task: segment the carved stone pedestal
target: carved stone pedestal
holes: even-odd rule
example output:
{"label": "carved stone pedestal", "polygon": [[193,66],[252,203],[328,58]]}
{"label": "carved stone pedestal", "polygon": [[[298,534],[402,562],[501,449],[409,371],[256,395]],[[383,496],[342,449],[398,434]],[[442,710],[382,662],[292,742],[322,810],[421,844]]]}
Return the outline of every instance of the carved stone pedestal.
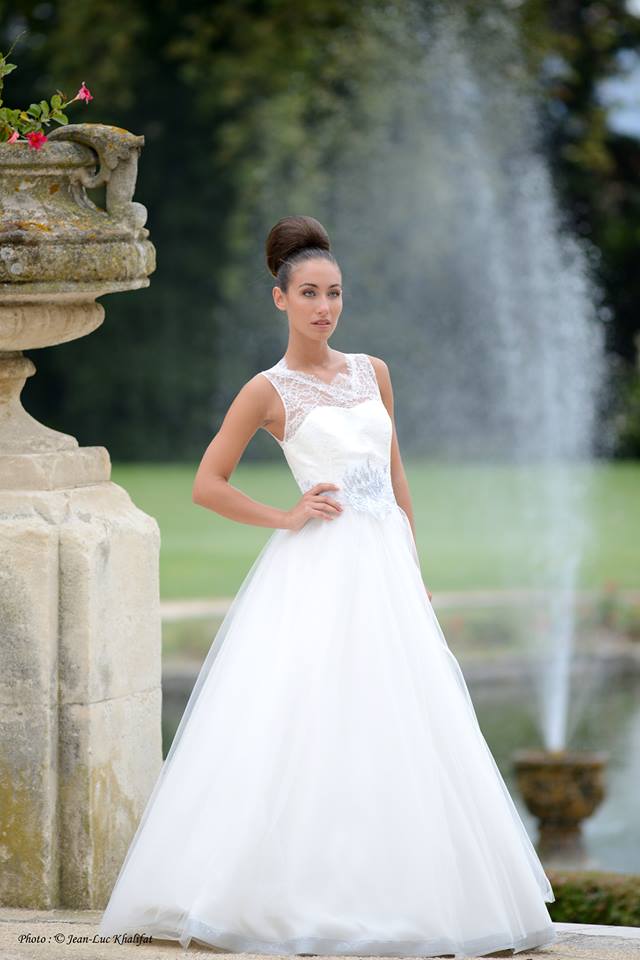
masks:
{"label": "carved stone pedestal", "polygon": [[[144,226],[146,210],[132,201],[138,155],[144,140],[118,128],[80,124],[58,128],[39,152],[24,144],[0,144],[0,863],[0,903],[7,906],[98,908],[104,906],[161,765],[161,635],[158,566],[160,538],[157,522],[136,507],[125,490],[110,481],[110,459],[105,447],[80,447],[75,437],[41,425],[22,408],[19,394],[36,365],[20,351],[61,343],[89,333],[103,321],[104,309],[95,299],[107,293],[147,286],[156,261]],[[106,210],[93,205],[85,188],[106,184]]]}

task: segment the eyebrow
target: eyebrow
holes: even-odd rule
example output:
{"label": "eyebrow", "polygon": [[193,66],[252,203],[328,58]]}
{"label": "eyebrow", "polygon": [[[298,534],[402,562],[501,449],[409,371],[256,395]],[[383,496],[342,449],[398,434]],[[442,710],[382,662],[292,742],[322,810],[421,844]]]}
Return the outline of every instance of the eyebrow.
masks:
{"label": "eyebrow", "polygon": [[[310,286],[317,287],[318,285],[314,283],[308,282],[306,282],[301,284],[300,283],[299,287],[306,286]],[[339,283],[334,283],[329,286],[332,287],[337,286],[341,286],[341,284]]]}

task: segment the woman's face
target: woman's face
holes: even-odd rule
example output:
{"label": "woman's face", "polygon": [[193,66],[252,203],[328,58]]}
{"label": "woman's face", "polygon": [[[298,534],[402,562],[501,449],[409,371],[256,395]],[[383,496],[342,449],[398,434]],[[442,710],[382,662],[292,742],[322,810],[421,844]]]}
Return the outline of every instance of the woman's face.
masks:
{"label": "woman's face", "polygon": [[[311,336],[315,339],[325,339],[335,330],[342,308],[342,287],[340,270],[335,264],[323,258],[317,258],[304,261],[293,269],[286,294],[277,285],[273,289],[274,302],[278,308],[287,312],[291,326],[306,336]],[[319,321],[328,321],[325,325]]]}

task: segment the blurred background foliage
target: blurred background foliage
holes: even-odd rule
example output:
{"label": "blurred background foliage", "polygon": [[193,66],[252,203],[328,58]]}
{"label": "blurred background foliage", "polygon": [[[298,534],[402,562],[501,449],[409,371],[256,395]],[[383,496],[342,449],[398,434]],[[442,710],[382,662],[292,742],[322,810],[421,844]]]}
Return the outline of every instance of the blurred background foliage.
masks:
{"label": "blurred background foliage", "polygon": [[[4,85],[7,106],[25,105],[61,89],[71,97],[84,79],[95,98],[90,105],[75,104],[71,120],[116,124],[145,137],[135,197],[149,210],[148,227],[159,257],[150,288],[105,298],[106,322],[91,336],[50,349],[28,352],[38,369],[23,391],[24,407],[48,425],[74,434],[82,445],[106,444],[114,460],[175,461],[197,459],[218,427],[231,396],[223,383],[236,383],[277,360],[274,344],[282,319],[270,303],[271,278],[263,262],[253,262],[257,232],[262,243],[263,223],[256,220],[252,196],[275,177],[290,205],[275,216],[308,211],[304,196],[318,197],[329,180],[335,147],[344,138],[356,138],[371,105],[361,103],[362,80],[378,71],[398,25],[404,29],[415,5],[407,0],[220,0],[211,3],[198,0],[99,0],[32,2],[0,0],[0,46],[5,53],[16,35],[25,30],[10,59],[19,65]],[[601,252],[594,269],[604,294],[607,343],[616,381],[609,418],[616,425],[617,457],[640,457],[640,375],[638,367],[640,283],[637,254],[640,231],[640,127],[622,123],[616,91],[640,89],[640,8],[629,2],[568,2],[561,0],[480,0],[476,2],[420,0],[419,8],[436,16],[443,7],[456,7],[473,30],[474,19],[507,16],[518,29],[532,87],[539,99],[540,127],[567,223]],[[229,369],[234,360],[219,349],[221,327],[233,323],[240,298],[257,313],[255,371]],[[249,456],[275,453],[274,444],[257,444]]]}

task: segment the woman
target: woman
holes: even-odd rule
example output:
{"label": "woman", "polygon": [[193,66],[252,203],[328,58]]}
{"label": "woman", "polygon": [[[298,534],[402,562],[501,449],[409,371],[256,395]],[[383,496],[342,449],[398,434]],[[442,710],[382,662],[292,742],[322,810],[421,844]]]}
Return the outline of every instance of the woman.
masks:
{"label": "woman", "polygon": [[[387,364],[364,353],[338,353],[327,345],[342,312],[342,278],[323,226],[311,217],[285,217],[272,228],[266,244],[275,305],[288,315],[289,339],[285,356],[242,386],[204,455],[194,480],[193,501],[235,521],[275,528],[232,603],[201,669],[170,750],[125,859],[100,926],[101,934],[138,933],[252,953],[466,957],[502,950],[528,950],[556,939],[546,904],[556,898],[479,727],[463,675],[444,638],[420,574],[409,491],[394,425],[392,388]],[[249,440],[262,426],[281,447],[303,496],[288,510],[256,502],[228,482]]]}

